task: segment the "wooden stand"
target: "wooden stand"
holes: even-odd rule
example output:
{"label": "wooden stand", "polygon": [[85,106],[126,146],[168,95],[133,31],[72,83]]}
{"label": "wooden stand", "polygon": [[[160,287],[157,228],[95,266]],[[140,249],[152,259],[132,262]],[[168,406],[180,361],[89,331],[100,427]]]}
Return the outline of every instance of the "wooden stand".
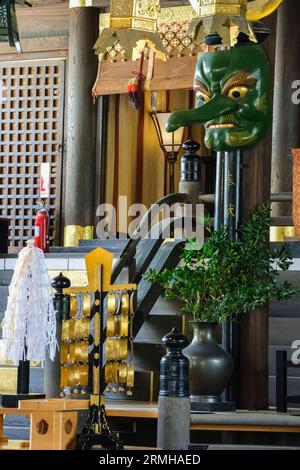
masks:
{"label": "wooden stand", "polygon": [[[23,449],[27,447],[31,450],[71,450],[75,448],[77,432],[77,413],[81,410],[89,410],[89,400],[69,400],[53,399],[51,400],[42,400],[20,401],[18,409],[0,409],[0,442],[5,443],[9,442],[3,434],[3,415],[12,414],[26,415],[30,417],[30,441],[21,443],[18,447]],[[9,446],[3,447],[9,449]]]}

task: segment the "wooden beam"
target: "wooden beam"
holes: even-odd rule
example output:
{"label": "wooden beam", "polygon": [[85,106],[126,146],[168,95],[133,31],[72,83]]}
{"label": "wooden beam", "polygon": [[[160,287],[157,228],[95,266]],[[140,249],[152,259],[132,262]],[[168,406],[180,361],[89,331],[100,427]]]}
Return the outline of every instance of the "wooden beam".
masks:
{"label": "wooden beam", "polygon": [[[240,325],[240,351],[235,359],[239,374],[239,394],[237,402],[238,408],[254,410],[267,409],[269,405],[268,370],[268,345],[269,341],[268,328],[269,317],[268,306],[264,306],[246,314],[242,315]],[[270,201],[271,191],[271,165],[272,143],[272,131],[266,137],[251,150],[245,152],[244,159],[245,167],[243,175],[243,216],[246,217],[260,205]],[[275,60],[276,14],[268,18],[266,22],[273,32],[262,45],[273,68]]]}
{"label": "wooden beam", "polygon": [[[274,108],[276,112],[273,123],[272,180],[272,192],[292,192],[292,162],[291,149],[300,147],[300,106],[293,103],[292,96],[293,91],[292,86],[294,82],[300,79],[300,57],[297,46],[300,39],[300,32],[299,25],[300,19],[299,0],[289,0],[282,5],[278,12],[276,47],[275,77],[274,100]],[[283,216],[292,214],[292,210],[291,203],[273,203],[273,212],[274,216]],[[291,41],[291,31],[294,36]]]}
{"label": "wooden beam", "polygon": [[[21,41],[26,38],[35,38],[57,36],[69,36],[69,18],[71,10],[67,1],[57,0],[35,0],[32,8],[21,6],[17,6],[17,16],[19,33]],[[107,2],[97,0],[97,6],[102,6],[109,3]],[[167,6],[173,6],[174,2],[169,2]]]}
{"label": "wooden beam", "polygon": [[21,41],[23,53],[19,55],[14,48],[9,46],[9,44],[5,43],[0,43],[0,60],[3,60],[2,56],[6,55],[14,57],[15,59],[24,60],[25,56],[23,55],[33,52],[58,51],[64,50],[65,52],[68,48],[68,37],[41,37],[39,38],[26,38]]}
{"label": "wooden beam", "polygon": [[[191,427],[191,431],[225,431],[230,432],[228,431],[241,432],[262,432],[283,433],[300,433],[300,427],[280,426],[267,426],[245,425],[228,425],[192,424]],[[109,415],[109,413],[106,414]]]}
{"label": "wooden beam", "polygon": [[[12,62],[11,63],[15,62],[26,61],[38,60],[53,59],[66,59],[67,55],[67,50],[59,50],[55,51],[42,51],[30,52],[22,54],[21,56],[15,53],[7,54],[0,54],[0,63],[8,62]],[[18,246],[14,250],[14,246],[9,248],[9,253],[17,253],[20,251]]]}
{"label": "wooden beam", "polygon": [[67,3],[54,5],[43,5],[30,8],[24,8],[18,7],[17,14],[18,27],[21,41],[26,38],[39,37],[62,36],[68,36],[69,32],[69,17],[70,11]]}
{"label": "wooden beam", "polygon": [[[59,4],[64,3],[68,3],[68,0],[30,0],[29,4],[30,3],[34,8],[34,6],[47,5]],[[17,6],[18,9],[25,8],[27,9],[27,7],[23,6]]]}
{"label": "wooden beam", "polygon": [[[170,58],[165,62],[155,60],[154,76],[150,86],[152,90],[157,90],[188,89],[193,87],[194,73],[197,56],[174,57]],[[139,63],[131,61],[123,62],[111,62],[105,59],[99,66],[99,72],[95,92],[98,96],[103,95],[124,93],[128,93],[128,82],[132,75],[132,71],[139,67]],[[143,74],[147,76],[148,61],[144,61]]]}
{"label": "wooden beam", "polygon": [[[35,6],[46,5],[50,5],[64,3],[69,3],[68,0],[29,0],[30,3]],[[161,3],[162,6],[169,7],[176,6],[189,5],[189,0],[162,0]],[[91,4],[95,7],[108,7],[109,5],[109,0],[93,0],[93,4]]]}

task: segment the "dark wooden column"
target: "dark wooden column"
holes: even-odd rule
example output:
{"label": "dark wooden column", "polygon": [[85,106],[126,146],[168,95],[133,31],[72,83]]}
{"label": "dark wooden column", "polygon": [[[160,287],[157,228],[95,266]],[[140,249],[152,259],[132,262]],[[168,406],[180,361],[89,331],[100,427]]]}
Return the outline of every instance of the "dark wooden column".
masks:
{"label": "dark wooden column", "polygon": [[[268,342],[269,338],[268,329],[268,305],[242,316],[240,327],[239,370],[239,388],[237,400],[237,406],[242,409],[264,409],[268,408],[269,399],[268,386]],[[272,138],[271,130],[266,138],[252,150],[245,152],[244,157],[245,166],[243,176],[243,216],[244,218],[261,204],[270,200],[271,168]],[[276,26],[276,14],[267,19],[265,23],[273,31],[268,38],[262,45],[274,69]]]}
{"label": "dark wooden column", "polygon": [[93,102],[91,91],[97,74],[97,57],[94,53],[93,46],[99,34],[99,9],[91,7],[70,9],[69,47],[69,59],[67,92],[67,152],[66,167],[64,220],[69,234],[74,230],[74,226],[85,227],[94,226],[95,212],[95,172],[96,150],[96,113],[97,109]]}
{"label": "dark wooden column", "polygon": [[[300,15],[299,0],[289,0],[284,2],[278,11],[275,72],[274,101],[273,144],[272,161],[272,192],[292,192],[292,163],[291,148],[299,148],[300,144],[300,105],[297,105],[292,102],[292,94],[296,91],[292,89],[292,82],[300,79],[300,56],[299,52],[300,34]],[[273,216],[292,215],[291,203],[273,203]]]}
{"label": "dark wooden column", "polygon": [[[106,186],[107,164],[107,146],[108,124],[109,100],[109,96],[99,96],[97,99],[97,120],[96,143],[96,171],[95,204],[96,209],[101,204],[105,203],[106,197]],[[95,225],[97,221],[97,217],[96,216]]]}

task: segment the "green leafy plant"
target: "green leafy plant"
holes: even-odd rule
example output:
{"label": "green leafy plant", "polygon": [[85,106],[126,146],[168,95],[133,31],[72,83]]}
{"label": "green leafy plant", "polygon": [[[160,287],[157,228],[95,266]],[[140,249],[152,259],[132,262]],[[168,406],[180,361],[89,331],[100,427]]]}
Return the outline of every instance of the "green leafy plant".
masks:
{"label": "green leafy plant", "polygon": [[165,298],[179,300],[185,313],[192,315],[194,319],[204,322],[221,322],[237,314],[251,311],[267,303],[271,298],[288,299],[298,292],[297,288],[288,282],[278,282],[278,269],[287,271],[292,263],[290,249],[286,244],[277,249],[270,249],[269,245],[270,217],[270,205],[262,205],[243,223],[239,230],[237,238],[231,239],[226,228],[212,233],[205,241],[204,245],[199,249],[194,240],[187,241],[182,254],[182,263],[174,269],[158,273],[151,268],[145,275],[145,279],[152,283],[157,283],[163,287]]}

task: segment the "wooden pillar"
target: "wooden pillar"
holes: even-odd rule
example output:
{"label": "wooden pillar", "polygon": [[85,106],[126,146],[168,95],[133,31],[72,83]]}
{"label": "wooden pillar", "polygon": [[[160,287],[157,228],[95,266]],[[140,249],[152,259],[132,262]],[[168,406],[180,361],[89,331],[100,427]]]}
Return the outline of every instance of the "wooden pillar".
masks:
{"label": "wooden pillar", "polygon": [[[273,150],[272,153],[272,183],[271,187],[273,193],[282,192],[292,192],[292,163],[291,148],[300,148],[300,106],[293,103],[292,98],[292,94],[296,91],[291,88],[294,81],[300,80],[300,56],[299,52],[300,32],[299,26],[300,18],[299,0],[289,0],[284,2],[278,11],[276,46],[275,79],[274,94]],[[291,203],[273,203],[273,216],[292,215]]]}
{"label": "wooden pillar", "polygon": [[64,215],[65,223],[65,245],[74,245],[79,238],[92,238],[95,218],[95,174],[96,148],[96,110],[91,93],[97,72],[97,57],[94,53],[93,46],[99,34],[99,9],[91,7],[70,8],[69,47],[69,58],[67,96],[67,148]]}
{"label": "wooden pillar", "polygon": [[[268,377],[268,345],[269,341],[268,324],[268,305],[241,316],[240,330],[238,391],[237,404],[238,408],[255,410],[268,408],[269,404]],[[244,153],[243,194],[243,219],[247,216],[261,204],[270,201],[271,173],[272,131],[263,140],[251,150]],[[274,70],[276,27],[276,14],[268,18],[265,22],[272,32],[268,38],[262,45]]]}

